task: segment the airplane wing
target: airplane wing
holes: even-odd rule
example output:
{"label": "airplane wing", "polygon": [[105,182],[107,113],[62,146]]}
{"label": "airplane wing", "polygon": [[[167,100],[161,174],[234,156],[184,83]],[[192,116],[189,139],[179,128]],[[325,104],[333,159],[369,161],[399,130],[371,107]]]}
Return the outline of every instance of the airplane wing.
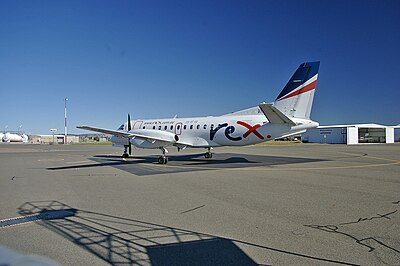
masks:
{"label": "airplane wing", "polygon": [[132,135],[127,132],[120,131],[107,129],[100,128],[83,125],[80,126],[77,126],[77,128],[91,131],[98,132],[102,133],[115,135],[117,136],[129,138]]}
{"label": "airplane wing", "polygon": [[132,131],[127,132],[123,131],[113,130],[82,125],[81,126],[77,126],[77,128],[91,131],[109,134],[121,137],[129,138],[134,139],[136,138],[146,140],[152,143],[156,142],[154,141],[164,142],[167,144],[173,145],[181,147],[186,146],[194,146],[190,143],[180,141],[178,136],[170,132],[158,130],[151,130],[139,129]]}
{"label": "airplane wing", "polygon": [[262,103],[264,104],[260,104],[259,107],[262,111],[270,123],[277,124],[285,124],[293,126],[296,125],[292,120],[285,115],[279,110],[271,104],[270,104]]}

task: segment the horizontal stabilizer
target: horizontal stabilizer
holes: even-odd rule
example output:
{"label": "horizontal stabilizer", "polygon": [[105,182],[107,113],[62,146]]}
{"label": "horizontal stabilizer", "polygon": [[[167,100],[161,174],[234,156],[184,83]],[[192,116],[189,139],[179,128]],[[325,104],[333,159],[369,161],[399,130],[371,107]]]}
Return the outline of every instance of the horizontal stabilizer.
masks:
{"label": "horizontal stabilizer", "polygon": [[271,104],[267,104],[263,103],[264,104],[260,104],[259,107],[262,111],[270,123],[275,124],[284,124],[293,126],[296,125],[295,123],[280,111]]}

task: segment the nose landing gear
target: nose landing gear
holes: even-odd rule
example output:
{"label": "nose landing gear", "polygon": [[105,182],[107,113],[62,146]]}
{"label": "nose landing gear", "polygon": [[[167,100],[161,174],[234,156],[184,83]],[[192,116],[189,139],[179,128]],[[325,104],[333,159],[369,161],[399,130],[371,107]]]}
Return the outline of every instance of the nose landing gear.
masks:
{"label": "nose landing gear", "polygon": [[[128,138],[128,143],[129,143],[128,145],[124,145],[124,154],[123,152],[122,158],[129,158],[129,155],[133,154],[132,153],[132,145],[130,141],[132,139]],[[127,132],[128,132],[132,129],[131,124],[130,115],[128,112],[127,127]],[[129,153],[128,152],[129,150]]]}

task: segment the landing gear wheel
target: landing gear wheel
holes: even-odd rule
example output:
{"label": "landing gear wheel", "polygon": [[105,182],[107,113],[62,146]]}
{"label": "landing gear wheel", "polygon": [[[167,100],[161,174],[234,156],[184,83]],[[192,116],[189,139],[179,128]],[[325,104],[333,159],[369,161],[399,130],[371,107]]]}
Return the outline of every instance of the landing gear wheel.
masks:
{"label": "landing gear wheel", "polygon": [[129,158],[129,154],[125,153],[122,155],[122,158]]}
{"label": "landing gear wheel", "polygon": [[208,159],[212,158],[212,153],[210,152],[206,152],[205,154],[205,158]]}
{"label": "landing gear wheel", "polygon": [[160,156],[158,159],[158,163],[161,164],[167,164],[168,160],[169,159],[165,156]]}

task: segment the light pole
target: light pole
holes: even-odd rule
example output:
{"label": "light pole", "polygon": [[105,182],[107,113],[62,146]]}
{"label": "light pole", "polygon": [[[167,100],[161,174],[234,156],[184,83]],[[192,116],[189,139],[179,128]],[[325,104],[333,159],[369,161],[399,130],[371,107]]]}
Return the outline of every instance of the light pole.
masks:
{"label": "light pole", "polygon": [[64,103],[65,101],[64,110],[64,144],[67,144],[67,102],[68,98],[66,97],[65,96]]}

